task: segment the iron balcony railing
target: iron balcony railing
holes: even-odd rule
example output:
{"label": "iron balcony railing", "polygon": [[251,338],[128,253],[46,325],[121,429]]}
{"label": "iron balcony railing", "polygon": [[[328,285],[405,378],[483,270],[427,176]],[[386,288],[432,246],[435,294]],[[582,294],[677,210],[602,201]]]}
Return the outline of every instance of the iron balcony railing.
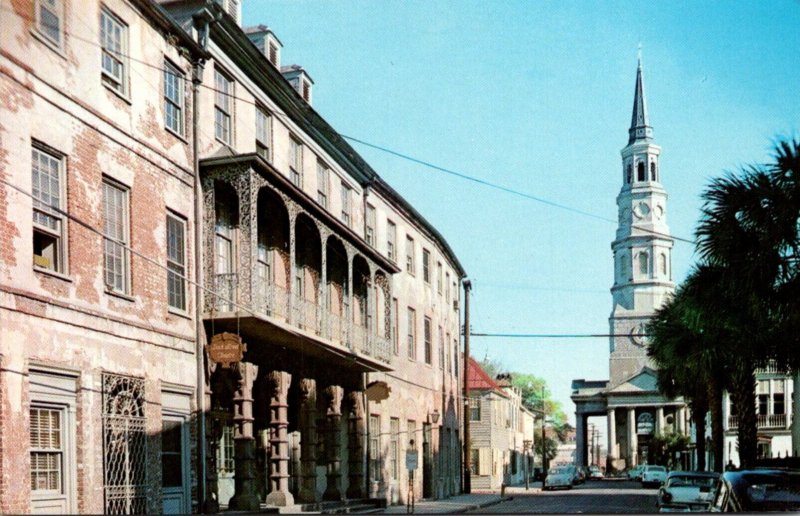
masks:
{"label": "iron balcony railing", "polygon": [[293,309],[295,319],[295,324],[299,327],[319,335],[321,334],[320,315],[321,314],[319,304],[315,302],[298,295],[292,295]]}
{"label": "iron balcony railing", "polygon": [[256,281],[256,288],[254,294],[254,309],[259,313],[286,320],[288,319],[288,307],[289,295],[288,290],[281,286],[274,284],[268,283],[262,280]]}
{"label": "iron balcony railing", "polygon": [[325,337],[333,341],[349,347],[347,336],[347,329],[346,320],[339,315],[328,311],[326,314],[326,327]]}
{"label": "iron balcony railing", "polygon": [[238,304],[238,275],[235,273],[223,273],[214,275],[214,283],[213,287],[215,295],[206,295],[206,304],[209,311],[222,312],[231,312],[236,309],[234,304]]}

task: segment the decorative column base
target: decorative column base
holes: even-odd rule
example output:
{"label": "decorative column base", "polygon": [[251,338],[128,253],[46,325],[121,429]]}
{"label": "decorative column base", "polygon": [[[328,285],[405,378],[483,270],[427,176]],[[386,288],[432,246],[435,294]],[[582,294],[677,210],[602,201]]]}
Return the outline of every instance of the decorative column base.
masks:
{"label": "decorative column base", "polygon": [[363,473],[364,449],[363,441],[365,433],[363,397],[363,393],[359,391],[355,391],[348,394],[348,398],[350,409],[348,439],[349,437],[348,476],[349,484],[346,493],[347,498],[352,499],[364,498]]}
{"label": "decorative column base", "polygon": [[260,506],[260,501],[256,493],[255,482],[255,439],[253,435],[252,396],[252,388],[259,368],[252,363],[240,362],[237,367],[239,374],[238,388],[234,396],[235,413],[234,418],[235,427],[234,440],[235,476],[234,474],[235,493],[229,502],[229,509],[239,511],[259,510]]}
{"label": "decorative column base", "polygon": [[287,398],[291,377],[289,373],[281,371],[271,371],[268,377],[272,387],[272,394],[270,400],[270,426],[271,430],[270,437],[270,477],[271,491],[267,496],[265,501],[268,505],[282,507],[294,505],[294,498],[289,489],[289,477],[288,470],[289,456],[287,428],[288,424],[288,409]]}
{"label": "decorative column base", "polygon": [[301,396],[300,403],[301,462],[301,482],[297,500],[308,503],[313,503],[317,501],[316,486],[316,448],[317,444],[316,421],[316,380],[305,378],[299,382]]}
{"label": "decorative column base", "polygon": [[343,389],[339,386],[330,386],[325,389],[325,394],[327,401],[327,429],[326,436],[327,440],[325,448],[327,456],[327,482],[326,489],[323,495],[323,500],[328,501],[342,501],[340,482],[341,475],[340,470],[341,459],[339,455],[341,446],[340,441],[341,403],[343,395]]}

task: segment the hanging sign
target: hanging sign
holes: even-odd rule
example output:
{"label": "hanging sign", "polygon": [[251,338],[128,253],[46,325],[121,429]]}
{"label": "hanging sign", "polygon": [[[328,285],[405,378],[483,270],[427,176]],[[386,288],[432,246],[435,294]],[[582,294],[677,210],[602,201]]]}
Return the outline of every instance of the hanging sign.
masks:
{"label": "hanging sign", "polygon": [[232,364],[240,362],[243,358],[243,354],[247,350],[247,346],[238,335],[226,332],[213,335],[210,344],[205,346],[206,351],[212,361],[219,364],[224,368],[230,368]]}
{"label": "hanging sign", "polygon": [[415,450],[406,450],[406,467],[408,471],[413,471],[418,469],[418,450],[414,449]]}
{"label": "hanging sign", "polygon": [[367,400],[379,403],[384,400],[388,399],[391,392],[391,389],[385,381],[374,381],[367,385],[366,390]]}

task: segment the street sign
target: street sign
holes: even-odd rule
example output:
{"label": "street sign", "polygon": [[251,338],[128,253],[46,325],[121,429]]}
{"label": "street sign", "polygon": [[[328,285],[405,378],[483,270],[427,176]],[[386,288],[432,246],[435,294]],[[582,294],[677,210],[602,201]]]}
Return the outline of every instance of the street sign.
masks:
{"label": "street sign", "polygon": [[247,350],[247,346],[238,335],[230,333],[224,332],[223,333],[214,335],[211,340],[211,343],[205,346],[207,352],[210,358],[213,362],[218,363],[224,368],[230,368],[232,364],[238,363],[242,360],[244,352]]}
{"label": "street sign", "polygon": [[407,450],[406,455],[406,466],[407,470],[412,471],[418,469],[418,450]]}

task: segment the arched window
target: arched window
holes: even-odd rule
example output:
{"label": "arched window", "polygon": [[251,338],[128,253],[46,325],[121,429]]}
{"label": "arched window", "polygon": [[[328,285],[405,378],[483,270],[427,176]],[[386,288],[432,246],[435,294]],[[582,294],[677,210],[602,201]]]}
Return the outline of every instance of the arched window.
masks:
{"label": "arched window", "polygon": [[640,181],[646,181],[645,168],[645,164],[641,161],[639,161],[637,167],[637,180]]}
{"label": "arched window", "polygon": [[651,161],[650,164],[650,175],[651,181],[655,181],[657,180],[656,173],[656,166],[655,161]]}
{"label": "arched window", "polygon": [[620,278],[624,280],[630,279],[630,267],[629,260],[627,254],[623,254],[621,257],[620,270]]}
{"label": "arched window", "polygon": [[662,276],[667,276],[667,257],[665,253],[661,253],[660,256],[659,260],[659,264],[660,272]]}
{"label": "arched window", "polygon": [[639,273],[646,276],[649,272],[649,256],[647,252],[642,252],[638,254],[639,269]]}
{"label": "arched window", "polygon": [[633,168],[631,163],[628,163],[626,167],[626,176],[625,180],[626,184],[630,184],[632,182]]}

